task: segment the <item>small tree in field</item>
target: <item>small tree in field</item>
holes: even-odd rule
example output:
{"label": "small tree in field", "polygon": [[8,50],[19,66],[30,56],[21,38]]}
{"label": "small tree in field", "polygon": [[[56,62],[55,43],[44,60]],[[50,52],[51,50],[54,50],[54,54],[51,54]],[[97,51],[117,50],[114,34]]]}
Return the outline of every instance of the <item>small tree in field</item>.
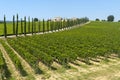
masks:
{"label": "small tree in field", "polygon": [[34,22],[38,22],[38,18],[34,18]]}
{"label": "small tree in field", "polygon": [[24,34],[26,37],[26,15],[24,18]]}
{"label": "small tree in field", "polygon": [[97,17],[95,21],[100,21]]}
{"label": "small tree in field", "polygon": [[113,22],[114,20],[114,16],[113,15],[109,15],[107,18],[107,21]]}
{"label": "small tree in field", "polygon": [[15,16],[13,14],[13,34],[15,34]]}
{"label": "small tree in field", "polygon": [[33,32],[34,22],[33,17],[32,19],[32,34],[33,36]]}
{"label": "small tree in field", "polygon": [[4,35],[6,39],[7,35],[7,31],[6,22],[6,18],[4,14]]}

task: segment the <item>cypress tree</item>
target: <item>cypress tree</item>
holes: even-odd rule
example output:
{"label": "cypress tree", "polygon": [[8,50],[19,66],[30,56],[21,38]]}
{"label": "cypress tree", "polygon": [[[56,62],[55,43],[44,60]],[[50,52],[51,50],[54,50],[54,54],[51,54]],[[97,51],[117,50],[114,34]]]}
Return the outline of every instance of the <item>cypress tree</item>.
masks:
{"label": "cypress tree", "polygon": [[13,34],[15,34],[15,16],[13,14]]}
{"label": "cypress tree", "polygon": [[26,37],[26,15],[24,18],[24,34]]}
{"label": "cypress tree", "polygon": [[45,22],[43,18],[43,34],[45,31]]}
{"label": "cypress tree", "polygon": [[51,28],[52,24],[50,20],[50,31],[52,31],[52,26]]}
{"label": "cypress tree", "polygon": [[34,21],[32,17],[32,36],[33,34],[33,30],[34,24],[33,20]]}
{"label": "cypress tree", "polygon": [[48,22],[48,33],[50,30],[50,19]]}
{"label": "cypress tree", "polygon": [[21,34],[23,34],[23,21],[21,17]]}
{"label": "cypress tree", "polygon": [[30,15],[28,18],[28,33],[30,33]]}
{"label": "cypress tree", "polygon": [[6,22],[6,18],[4,14],[4,35],[6,39],[7,37],[7,29]]}
{"label": "cypress tree", "polygon": [[16,20],[17,20],[16,27],[16,37],[18,34],[18,15],[17,13]]}

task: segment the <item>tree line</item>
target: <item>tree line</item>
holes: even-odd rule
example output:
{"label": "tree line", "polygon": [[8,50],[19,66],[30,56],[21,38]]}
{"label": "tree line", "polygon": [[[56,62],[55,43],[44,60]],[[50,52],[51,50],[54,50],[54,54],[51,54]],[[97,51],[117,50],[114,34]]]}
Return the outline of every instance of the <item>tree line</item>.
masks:
{"label": "tree line", "polygon": [[33,34],[31,35],[42,32],[44,33],[45,32],[53,31],[51,32],[65,28],[68,28],[73,26],[76,25],[87,22],[88,21],[90,20],[86,17],[84,18],[68,19],[62,19],[61,17],[61,20],[54,20],[50,19],[46,20],[44,19],[40,20],[37,18],[32,18],[28,17],[28,21],[25,15],[24,19],[20,18],[22,19],[19,19],[19,15],[17,13],[16,17],[14,14],[13,17],[11,24],[12,22],[12,28],[11,26],[12,30],[12,34],[8,34],[8,26],[10,25],[7,25],[6,18],[5,14],[4,17],[4,23],[3,21],[4,25],[4,35],[6,39],[8,37],[6,36],[12,35],[16,35],[17,38],[18,35],[22,35],[26,36],[28,34]]}
{"label": "tree line", "polygon": [[[114,15],[109,15],[108,17],[107,15],[107,20],[102,20],[100,21],[104,21],[113,22],[115,18]],[[99,21],[101,20],[98,18],[96,18],[95,21]],[[120,22],[120,20],[117,21]]]}

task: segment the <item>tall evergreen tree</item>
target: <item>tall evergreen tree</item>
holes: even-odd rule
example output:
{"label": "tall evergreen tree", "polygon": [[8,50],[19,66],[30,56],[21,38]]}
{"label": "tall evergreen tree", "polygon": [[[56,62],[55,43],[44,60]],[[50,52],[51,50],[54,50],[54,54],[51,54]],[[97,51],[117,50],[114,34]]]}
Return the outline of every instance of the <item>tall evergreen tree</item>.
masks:
{"label": "tall evergreen tree", "polygon": [[57,31],[56,30],[56,21],[53,21],[53,30]]}
{"label": "tall evergreen tree", "polygon": [[13,34],[15,34],[15,16],[13,14]]}
{"label": "tall evergreen tree", "polygon": [[4,14],[4,35],[6,39],[7,37],[7,31],[6,20],[6,16]]}
{"label": "tall evergreen tree", "polygon": [[21,34],[23,34],[23,21],[21,17]]}
{"label": "tall evergreen tree", "polygon": [[41,22],[39,19],[38,26],[38,32],[40,32]]}
{"label": "tall evergreen tree", "polygon": [[32,17],[32,34],[33,36],[33,31],[34,23],[34,19]]}
{"label": "tall evergreen tree", "polygon": [[51,19],[50,21],[50,31],[52,31],[52,26],[51,28],[52,24]]}
{"label": "tall evergreen tree", "polygon": [[26,37],[26,15],[24,18],[24,34]]}

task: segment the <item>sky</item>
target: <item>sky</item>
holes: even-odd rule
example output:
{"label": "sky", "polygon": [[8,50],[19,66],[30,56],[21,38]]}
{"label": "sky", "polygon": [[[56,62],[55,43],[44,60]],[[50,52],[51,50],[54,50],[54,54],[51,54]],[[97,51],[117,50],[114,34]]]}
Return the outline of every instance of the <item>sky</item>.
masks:
{"label": "sky", "polygon": [[110,15],[114,15],[116,21],[120,20],[120,0],[1,0],[0,3],[0,20],[3,20],[4,13],[6,15],[7,19],[8,20],[12,20],[12,16],[17,14],[18,13],[20,18],[23,18],[24,16],[36,17],[40,19],[44,19],[43,18],[47,19],[57,17],[69,18],[76,17],[78,18],[87,17],[91,20],[95,20],[96,18],[103,19],[107,19],[107,16]]}

